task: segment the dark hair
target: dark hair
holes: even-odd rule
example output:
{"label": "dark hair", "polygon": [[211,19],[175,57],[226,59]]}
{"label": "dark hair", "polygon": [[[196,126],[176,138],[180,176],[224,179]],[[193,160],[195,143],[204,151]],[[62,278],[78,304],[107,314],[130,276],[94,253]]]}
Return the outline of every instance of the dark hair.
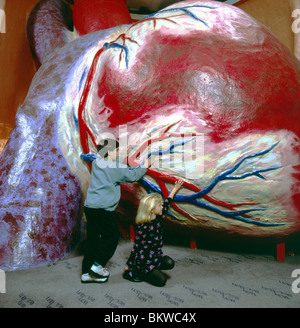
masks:
{"label": "dark hair", "polygon": [[102,139],[97,146],[97,150],[100,156],[104,158],[106,158],[108,155],[108,151],[112,151],[119,147],[119,143],[117,140],[113,139]]}

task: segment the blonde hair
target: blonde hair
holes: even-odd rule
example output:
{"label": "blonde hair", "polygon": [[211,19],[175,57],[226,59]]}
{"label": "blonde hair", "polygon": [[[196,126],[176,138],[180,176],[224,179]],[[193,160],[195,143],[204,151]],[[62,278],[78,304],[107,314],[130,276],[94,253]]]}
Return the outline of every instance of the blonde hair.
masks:
{"label": "blonde hair", "polygon": [[140,224],[145,223],[152,221],[154,215],[150,212],[154,209],[157,204],[162,202],[163,200],[162,196],[158,193],[151,193],[142,198],[139,205],[136,218],[136,224]]}

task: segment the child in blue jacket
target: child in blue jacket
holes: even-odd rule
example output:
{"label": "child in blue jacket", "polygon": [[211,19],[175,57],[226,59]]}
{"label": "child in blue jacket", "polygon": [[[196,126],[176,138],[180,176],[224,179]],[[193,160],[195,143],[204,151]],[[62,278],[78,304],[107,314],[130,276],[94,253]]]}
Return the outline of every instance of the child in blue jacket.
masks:
{"label": "child in blue jacket", "polygon": [[[87,192],[87,196],[84,205],[84,210],[87,221],[87,237],[82,265],[82,270],[81,283],[87,283],[91,282],[102,283],[108,281],[109,273],[105,266],[115,252],[119,238],[119,232],[117,224],[115,209],[118,205],[121,195],[120,183],[138,181],[148,170],[144,167],[131,168],[119,162],[119,144],[117,140],[105,139],[98,145],[97,149],[98,153],[96,158],[92,163],[91,181]],[[150,161],[148,158],[148,165]]]}

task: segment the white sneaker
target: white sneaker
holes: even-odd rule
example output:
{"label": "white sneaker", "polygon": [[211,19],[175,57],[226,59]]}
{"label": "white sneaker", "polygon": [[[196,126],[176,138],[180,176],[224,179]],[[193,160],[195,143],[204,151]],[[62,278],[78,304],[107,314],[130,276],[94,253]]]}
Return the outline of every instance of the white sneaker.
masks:
{"label": "white sneaker", "polygon": [[96,275],[96,277],[103,278],[108,278],[110,274],[108,270],[100,265],[96,266],[98,265],[93,264],[90,270],[91,273]]}
{"label": "white sneaker", "polygon": [[87,273],[83,274],[82,274],[81,278],[81,282],[84,283],[103,283],[107,281],[108,279],[108,277],[104,277],[100,278],[101,277],[95,277],[97,276]]}

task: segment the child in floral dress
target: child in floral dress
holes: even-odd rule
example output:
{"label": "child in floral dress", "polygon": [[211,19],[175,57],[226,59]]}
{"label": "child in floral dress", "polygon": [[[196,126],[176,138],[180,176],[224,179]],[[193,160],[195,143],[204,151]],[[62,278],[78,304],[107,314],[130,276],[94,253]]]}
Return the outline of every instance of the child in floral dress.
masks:
{"label": "child in floral dress", "polygon": [[168,270],[173,268],[175,264],[172,258],[163,254],[162,248],[163,246],[162,223],[171,204],[175,195],[182,186],[183,182],[182,180],[178,180],[175,185],[168,198],[164,202],[160,194],[154,193],[148,195],[141,199],[136,218],[137,229],[134,244],[129,258],[127,261],[123,275],[125,279],[136,282],[145,281],[155,286],[163,286],[166,284],[167,276],[160,270]]}

